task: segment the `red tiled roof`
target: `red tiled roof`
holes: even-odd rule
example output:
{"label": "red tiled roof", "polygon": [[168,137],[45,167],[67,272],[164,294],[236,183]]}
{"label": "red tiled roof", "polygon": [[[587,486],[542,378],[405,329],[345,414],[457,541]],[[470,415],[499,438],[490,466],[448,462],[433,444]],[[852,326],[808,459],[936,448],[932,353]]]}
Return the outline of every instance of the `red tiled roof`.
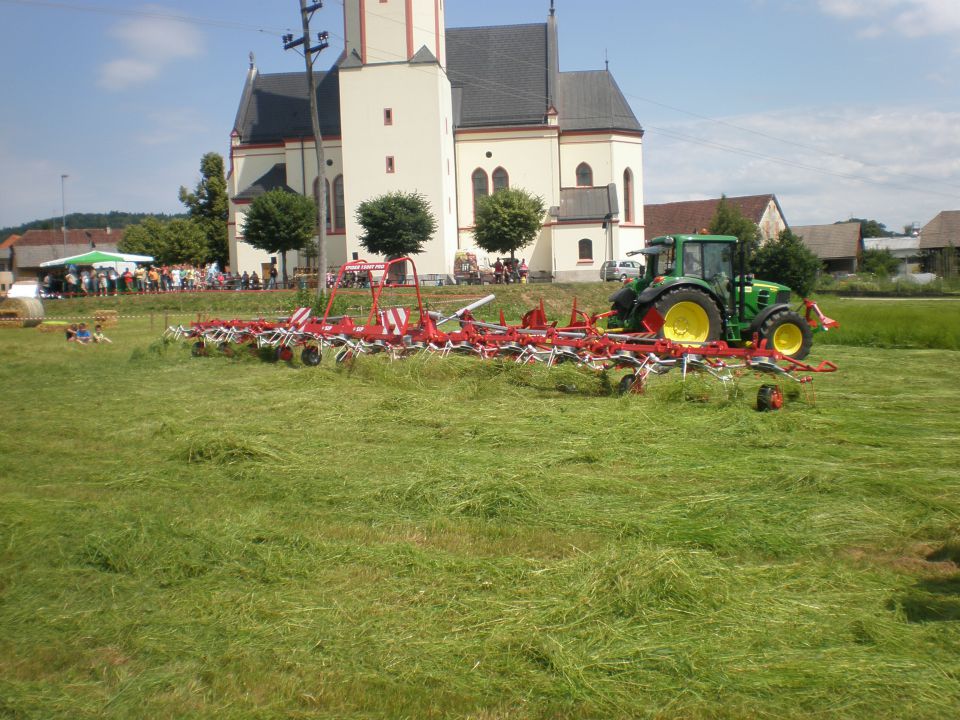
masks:
{"label": "red tiled roof", "polygon": [[[720,202],[720,198],[714,199],[644,205],[645,236],[648,240],[663,235],[690,233],[696,233],[710,225]],[[736,197],[729,197],[725,200],[753,222],[759,224],[771,200],[775,199],[773,194]]]}
{"label": "red tiled roof", "polygon": [[[83,245],[89,247],[91,243],[116,245],[123,237],[124,229],[115,229],[93,228],[89,229],[68,229],[66,245]],[[32,229],[27,231],[15,242],[16,246],[64,245],[63,231],[59,229],[42,230]]]}
{"label": "red tiled roof", "polygon": [[14,234],[7,237],[0,245],[0,249],[6,249],[16,244],[21,237],[22,236]]}

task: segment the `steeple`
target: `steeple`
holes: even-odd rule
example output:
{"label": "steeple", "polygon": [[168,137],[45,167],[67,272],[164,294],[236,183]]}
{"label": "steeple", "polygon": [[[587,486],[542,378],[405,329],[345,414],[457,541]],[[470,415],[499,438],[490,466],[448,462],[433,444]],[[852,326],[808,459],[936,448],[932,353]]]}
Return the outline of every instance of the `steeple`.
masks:
{"label": "steeple", "polygon": [[424,46],[437,58],[442,68],[446,66],[445,29],[445,14],[443,3],[435,0],[344,0],[344,19],[347,57],[354,53],[359,57],[363,65],[403,62],[412,60]]}

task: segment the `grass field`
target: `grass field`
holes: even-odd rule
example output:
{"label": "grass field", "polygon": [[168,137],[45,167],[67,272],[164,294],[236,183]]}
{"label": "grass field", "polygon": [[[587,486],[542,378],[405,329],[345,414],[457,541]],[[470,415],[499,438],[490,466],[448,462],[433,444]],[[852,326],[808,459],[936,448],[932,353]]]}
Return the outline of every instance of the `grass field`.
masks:
{"label": "grass field", "polygon": [[[574,370],[426,358],[391,364],[380,357],[362,358],[351,367],[266,364],[246,356],[191,358],[186,346],[159,341],[164,321],[185,322],[199,312],[270,313],[289,297],[149,298],[112,306],[124,315],[109,346],[66,346],[61,334],[0,330],[0,361],[4,430],[0,438],[0,718],[150,717],[511,718],[955,718],[960,710],[960,534],[958,311],[957,301],[829,300],[824,309],[845,327],[818,339],[814,358],[835,360],[841,372],[816,377],[816,398],[798,397],[778,414],[759,414],[750,407],[760,379],[743,379],[738,398],[695,380],[655,378],[646,395],[616,398],[603,378]],[[498,291],[513,316],[542,292],[553,315],[569,305],[569,289],[532,287]],[[85,316],[106,299],[47,305],[49,315]],[[578,286],[584,307],[600,311],[611,286]],[[455,303],[462,287],[432,291],[432,304]]]}

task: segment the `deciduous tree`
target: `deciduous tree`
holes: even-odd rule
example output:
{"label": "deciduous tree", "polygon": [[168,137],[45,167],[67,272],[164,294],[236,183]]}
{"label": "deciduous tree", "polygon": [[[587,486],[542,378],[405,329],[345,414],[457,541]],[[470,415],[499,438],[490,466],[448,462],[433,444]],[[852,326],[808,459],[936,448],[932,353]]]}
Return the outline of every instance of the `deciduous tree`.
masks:
{"label": "deciduous tree", "polygon": [[722,196],[708,229],[711,234],[733,236],[738,238],[738,253],[742,247],[746,254],[746,267],[748,271],[754,269],[754,257],[760,245],[761,236],[758,226],[748,218],[735,206],[729,203],[725,195]]}
{"label": "deciduous tree", "polygon": [[267,192],[254,199],[248,210],[243,230],[245,241],[252,246],[270,253],[280,253],[282,258],[282,272],[285,280],[287,276],[286,252],[303,248],[311,241],[315,233],[316,211],[314,202],[311,198],[279,189],[275,189]]}
{"label": "deciduous tree", "polygon": [[781,232],[777,239],[769,242],[760,247],[755,254],[753,269],[758,278],[775,282],[788,286],[802,297],[808,296],[812,291],[818,274],[822,267],[822,263],[818,257],[804,245],[801,239],[787,229]]}
{"label": "deciduous tree", "polygon": [[437,222],[425,197],[417,192],[409,193],[400,191],[379,196],[361,203],[356,210],[356,219],[363,229],[363,234],[360,238],[361,245],[370,252],[390,258],[419,254],[423,246],[436,232]]}
{"label": "deciduous tree", "polygon": [[532,243],[541,232],[543,217],[546,209],[543,198],[532,194],[521,188],[504,188],[489,196],[478,198],[476,207],[474,235],[477,246],[486,251],[497,255],[509,253],[511,258],[515,257],[516,251]]}
{"label": "deciduous tree", "polygon": [[200,167],[201,177],[194,192],[189,192],[186,187],[181,186],[178,199],[187,207],[189,216],[202,230],[206,237],[209,259],[216,259],[224,268],[229,256],[227,228],[228,212],[228,200],[223,157],[214,152],[209,152],[202,156]]}

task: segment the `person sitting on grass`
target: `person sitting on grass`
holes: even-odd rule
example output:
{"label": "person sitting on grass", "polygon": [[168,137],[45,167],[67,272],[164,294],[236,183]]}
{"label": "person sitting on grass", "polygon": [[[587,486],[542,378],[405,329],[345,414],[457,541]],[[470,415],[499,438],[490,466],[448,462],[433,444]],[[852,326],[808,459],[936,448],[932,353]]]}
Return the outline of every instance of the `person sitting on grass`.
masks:
{"label": "person sitting on grass", "polygon": [[94,343],[103,343],[112,344],[112,341],[103,334],[102,325],[100,324],[96,324],[92,338]]}
{"label": "person sitting on grass", "polygon": [[76,342],[83,344],[88,344],[92,342],[92,336],[85,323],[80,323],[76,333]]}
{"label": "person sitting on grass", "polygon": [[78,328],[76,324],[70,324],[65,331],[65,338],[67,342],[75,342],[77,336]]}

